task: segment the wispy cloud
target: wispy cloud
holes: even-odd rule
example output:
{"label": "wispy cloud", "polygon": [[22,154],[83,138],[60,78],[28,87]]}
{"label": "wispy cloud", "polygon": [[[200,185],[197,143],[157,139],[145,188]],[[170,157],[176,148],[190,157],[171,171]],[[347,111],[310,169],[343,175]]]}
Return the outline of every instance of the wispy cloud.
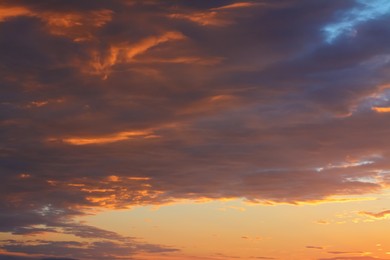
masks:
{"label": "wispy cloud", "polygon": [[385,217],[390,216],[390,210],[384,210],[386,211],[376,212],[378,213],[363,211],[359,212],[359,214],[374,218],[378,219],[387,218]]}
{"label": "wispy cloud", "polygon": [[326,39],[328,42],[332,42],[338,37],[343,34],[347,33],[354,34],[358,32],[356,27],[362,23],[375,19],[378,19],[387,14],[390,10],[390,5],[388,1],[384,0],[355,0],[357,6],[350,9],[344,12],[341,12],[339,21],[330,24],[325,27],[324,30],[326,34]]}

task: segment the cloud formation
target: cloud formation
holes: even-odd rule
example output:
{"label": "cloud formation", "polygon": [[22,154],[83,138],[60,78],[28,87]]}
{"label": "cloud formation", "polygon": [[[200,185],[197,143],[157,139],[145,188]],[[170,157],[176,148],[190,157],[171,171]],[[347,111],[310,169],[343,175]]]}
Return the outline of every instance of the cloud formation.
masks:
{"label": "cloud formation", "polygon": [[386,211],[376,212],[378,213],[363,211],[359,212],[359,214],[367,216],[374,218],[380,219],[385,218],[389,215],[390,215],[390,210],[384,210]]}
{"label": "cloud formation", "polygon": [[[389,6],[382,1],[270,1],[151,1],[1,0],[0,5],[0,141],[0,231],[8,234],[25,235],[52,233],[71,235],[79,239],[96,239],[100,241],[75,242],[33,241],[28,244],[16,240],[3,242],[1,247],[8,252],[97,260],[106,247],[106,259],[129,257],[138,252],[162,252],[175,250],[162,245],[152,245],[80,223],[73,220],[97,209],[120,209],[143,205],[158,205],[186,200],[241,198],[254,203],[271,204],[280,203],[299,204],[342,200],[349,196],[383,192],[390,186],[389,99],[389,36],[388,17],[384,12]],[[388,211],[378,213],[362,212],[375,218],[385,217]],[[377,9],[377,4],[383,4],[384,9]]]}
{"label": "cloud formation", "polygon": [[306,246],[306,248],[311,249],[316,249],[320,250],[324,249],[324,247],[318,246]]}
{"label": "cloud formation", "polygon": [[[149,253],[151,252],[156,253],[177,251],[176,249],[164,248],[156,245],[142,244],[136,244],[129,242],[125,242],[121,243],[110,241],[81,242],[69,241],[54,241],[36,240],[25,242],[20,242],[12,240],[2,241],[1,245],[3,249],[12,252],[20,252],[38,256],[41,255],[48,255],[54,257],[72,257],[76,255],[82,259],[114,259],[118,258],[123,259],[133,259],[132,255],[136,252],[145,252]],[[58,258],[50,258],[54,260]]]}

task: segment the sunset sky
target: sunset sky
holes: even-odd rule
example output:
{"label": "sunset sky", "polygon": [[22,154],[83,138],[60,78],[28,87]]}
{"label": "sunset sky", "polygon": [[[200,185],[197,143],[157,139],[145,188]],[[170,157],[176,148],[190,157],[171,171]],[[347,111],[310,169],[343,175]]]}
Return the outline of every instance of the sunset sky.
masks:
{"label": "sunset sky", "polygon": [[151,0],[0,0],[0,260],[253,260],[270,259],[293,260],[389,260],[390,253],[390,0]]}

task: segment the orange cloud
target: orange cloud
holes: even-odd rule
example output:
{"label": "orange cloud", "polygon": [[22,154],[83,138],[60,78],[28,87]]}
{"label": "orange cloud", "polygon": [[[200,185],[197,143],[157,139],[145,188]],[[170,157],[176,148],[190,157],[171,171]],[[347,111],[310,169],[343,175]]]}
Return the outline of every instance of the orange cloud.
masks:
{"label": "orange cloud", "polygon": [[178,13],[169,15],[169,18],[176,19],[182,19],[190,21],[198,24],[204,26],[209,26],[207,25],[216,26],[224,26],[230,24],[231,22],[227,20],[220,17],[219,16],[217,12],[213,11],[208,11],[210,12],[197,12],[189,14],[180,14]]}
{"label": "orange cloud", "polygon": [[105,209],[109,209],[128,208],[135,205],[142,205],[153,204],[153,200],[155,200],[159,197],[165,193],[163,191],[155,190],[150,187],[146,187],[145,185],[141,185],[138,190],[133,188],[135,187],[127,186],[125,181],[113,189],[107,188],[95,188],[91,187],[87,188],[83,188],[80,190],[90,195],[85,196],[87,201],[91,202],[95,206],[101,207]]}
{"label": "orange cloud", "polygon": [[150,180],[150,178],[148,177],[128,177],[127,179],[129,180],[142,181]]}
{"label": "orange cloud", "polygon": [[359,214],[367,216],[378,219],[382,219],[387,218],[390,214],[390,210],[386,210],[381,212],[376,213],[363,211],[361,212],[359,212]]}
{"label": "orange cloud", "polygon": [[67,13],[51,12],[45,12],[41,14],[36,14],[39,18],[45,22],[47,26],[50,33],[55,35],[68,37],[73,39],[75,42],[90,40],[94,38],[93,34],[93,30],[97,28],[101,27],[106,24],[112,19],[113,11],[109,10],[98,10],[84,13],[71,12]]}
{"label": "orange cloud", "polygon": [[60,99],[55,99],[43,100],[33,101],[29,103],[26,107],[28,108],[37,107],[43,107],[50,104],[53,104],[58,103],[56,104],[62,103],[66,100],[62,98]]}
{"label": "orange cloud", "polygon": [[72,137],[60,139],[52,138],[48,140],[51,141],[55,141],[60,140],[68,144],[75,145],[81,145],[102,144],[112,143],[115,142],[122,141],[135,138],[145,138],[153,134],[153,132],[149,131],[123,131],[125,132],[120,132],[108,135],[103,136],[89,137]]}
{"label": "orange cloud", "polygon": [[171,14],[167,17],[174,19],[181,19],[190,21],[198,24],[204,26],[225,26],[230,24],[233,22],[230,17],[226,16],[226,12],[229,11],[240,8],[245,8],[252,7],[259,4],[254,3],[244,2],[239,2],[219,7],[213,8],[206,11],[198,12],[177,13]]}
{"label": "orange cloud", "polygon": [[128,61],[133,59],[136,56],[141,54],[145,52],[151,48],[165,42],[177,40],[182,40],[186,38],[182,33],[173,31],[171,31],[163,34],[159,36],[154,36],[146,38],[135,44],[131,45],[125,49],[126,54],[126,58]]}
{"label": "orange cloud", "polygon": [[238,2],[236,3],[235,3],[219,7],[215,8],[212,8],[212,10],[223,10],[230,9],[245,8],[252,7],[258,5],[258,3],[246,2]]}
{"label": "orange cloud", "polygon": [[23,16],[28,16],[38,18],[46,24],[49,33],[59,36],[63,36],[71,38],[75,41],[80,41],[91,40],[93,37],[93,30],[102,26],[111,21],[113,12],[110,10],[98,10],[87,12],[56,12],[50,11],[38,12],[23,6],[0,6],[0,22],[14,17]]}
{"label": "orange cloud", "polygon": [[142,54],[146,52],[153,47],[163,43],[171,41],[182,40],[186,38],[182,33],[174,31],[169,31],[157,36],[151,36],[143,39],[136,43],[132,44],[125,43],[117,44],[112,45],[108,50],[108,54],[106,56],[102,56],[99,52],[95,51],[92,52],[92,61],[89,63],[93,70],[92,73],[95,74],[103,74],[103,79],[107,79],[107,78],[111,71],[111,67],[119,63],[125,63],[134,62],[135,57]]}
{"label": "orange cloud", "polygon": [[378,113],[389,113],[390,111],[390,107],[372,107],[372,110]]}
{"label": "orange cloud", "polygon": [[0,6],[0,22],[14,17],[21,16],[31,16],[32,14],[32,12],[28,9],[24,7],[20,6]]}
{"label": "orange cloud", "polygon": [[31,177],[31,175],[27,173],[21,173],[21,175],[20,173],[18,177],[21,179],[27,179]]}
{"label": "orange cloud", "polygon": [[[77,208],[88,208],[92,210],[93,207],[99,210],[106,209],[111,209],[128,208],[137,205],[157,204],[161,205],[170,202],[170,199],[164,197],[165,191],[156,188],[151,181],[152,178],[135,176],[125,176],[117,174],[104,177],[100,177],[96,179],[92,178],[73,178],[68,181],[60,182],[46,181],[46,186],[54,186],[58,189],[66,191],[73,194],[83,194],[84,205],[73,205]],[[17,204],[16,197],[13,201]]]}

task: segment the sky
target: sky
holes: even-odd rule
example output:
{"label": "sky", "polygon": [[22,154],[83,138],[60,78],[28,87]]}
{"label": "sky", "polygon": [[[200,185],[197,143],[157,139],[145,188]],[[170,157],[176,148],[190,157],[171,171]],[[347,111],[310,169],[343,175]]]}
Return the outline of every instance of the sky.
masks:
{"label": "sky", "polygon": [[0,0],[0,260],[248,260],[271,259],[294,260],[390,260],[390,4],[388,0],[102,0]]}

